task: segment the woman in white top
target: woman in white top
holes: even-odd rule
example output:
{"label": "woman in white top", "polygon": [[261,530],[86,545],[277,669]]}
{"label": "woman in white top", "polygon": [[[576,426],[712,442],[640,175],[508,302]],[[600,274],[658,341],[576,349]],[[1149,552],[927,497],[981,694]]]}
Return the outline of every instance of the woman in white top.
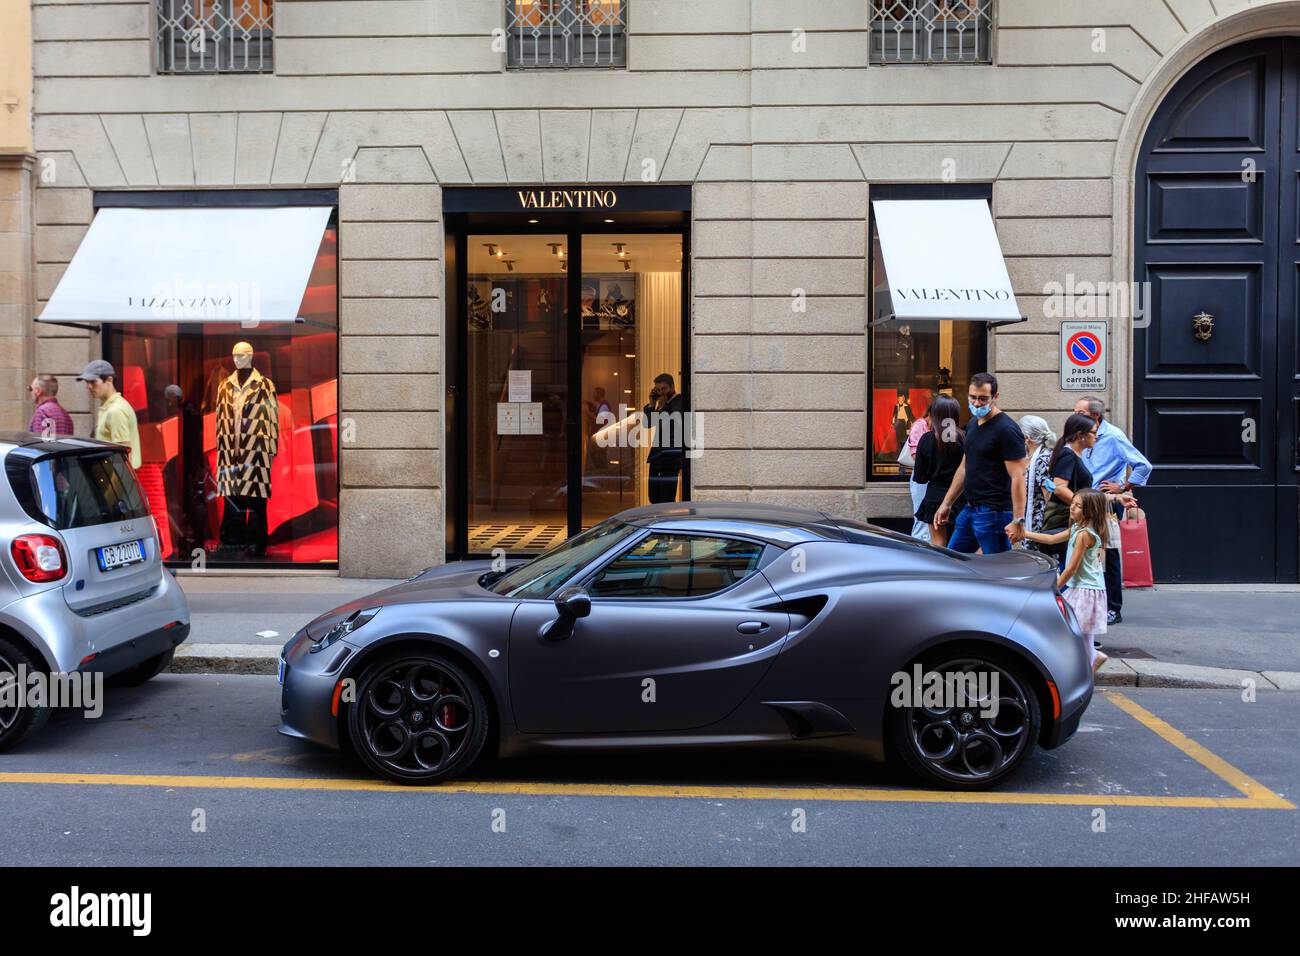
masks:
{"label": "woman in white top", "polygon": [[[913,470],[913,474],[909,478],[909,485],[914,513],[919,507],[926,494],[926,485],[917,483],[914,476],[915,460],[918,444],[922,436],[930,429],[928,409],[926,415],[915,420],[910,429],[907,440],[898,460],[902,466]],[[912,536],[924,541],[931,541],[930,526],[914,517]]]}
{"label": "woman in white top", "polygon": [[[1048,476],[1050,458],[1058,437],[1043,418],[1033,415],[1025,415],[1019,421],[1025,440],[1029,463],[1026,473],[1027,489],[1025,519],[1025,530],[1035,532],[1041,531],[1047,498],[1043,488]],[[1018,546],[1025,549],[1031,545],[1028,539],[1022,539]]]}

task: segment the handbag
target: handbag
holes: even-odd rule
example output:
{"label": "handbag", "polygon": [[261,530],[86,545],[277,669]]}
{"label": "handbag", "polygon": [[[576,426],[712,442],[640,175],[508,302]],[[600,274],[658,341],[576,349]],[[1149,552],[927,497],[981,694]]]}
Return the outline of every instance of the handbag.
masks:
{"label": "handbag", "polygon": [[1119,523],[1119,531],[1121,551],[1121,559],[1124,587],[1154,587],[1153,569],[1149,546],[1149,536],[1145,513],[1140,509],[1129,509],[1125,515],[1125,519]]}
{"label": "handbag", "polygon": [[1046,504],[1043,514],[1041,530],[1045,532],[1061,530],[1068,526],[1070,506],[1054,495]]}
{"label": "handbag", "polygon": [[897,460],[900,465],[905,468],[914,468],[915,464],[914,457],[911,452],[907,443],[905,441],[898,455]]}

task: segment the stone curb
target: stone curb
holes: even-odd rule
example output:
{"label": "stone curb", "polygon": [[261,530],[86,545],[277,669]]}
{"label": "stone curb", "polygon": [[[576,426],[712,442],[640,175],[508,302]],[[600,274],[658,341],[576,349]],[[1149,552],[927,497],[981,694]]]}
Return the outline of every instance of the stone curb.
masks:
{"label": "stone curb", "polygon": [[1253,681],[1257,690],[1300,690],[1300,672],[1278,671],[1261,672],[1165,662],[1140,658],[1123,659],[1111,658],[1098,672],[1095,679],[1096,686],[1127,686],[1202,689],[1243,689],[1246,681]]}
{"label": "stone curb", "polygon": [[[1202,689],[1242,689],[1244,680],[1254,680],[1256,689],[1300,691],[1300,672],[1282,671],[1260,672],[1164,662],[1146,659],[1123,659],[1111,658],[1097,674],[1095,682],[1098,687],[1152,687]],[[170,671],[177,673],[256,674],[277,674],[279,647],[248,644],[187,644],[178,647]]]}
{"label": "stone curb", "polygon": [[278,672],[279,647],[268,645],[242,644],[198,644],[184,643],[176,649],[170,671],[176,673],[255,674],[274,674]]}

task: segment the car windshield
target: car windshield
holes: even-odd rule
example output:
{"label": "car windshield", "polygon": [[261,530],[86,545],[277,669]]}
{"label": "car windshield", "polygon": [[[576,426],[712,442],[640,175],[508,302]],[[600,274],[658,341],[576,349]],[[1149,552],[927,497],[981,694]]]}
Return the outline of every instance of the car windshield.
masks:
{"label": "car windshield", "polygon": [[609,519],[554,547],[528,563],[511,571],[493,582],[490,578],[483,583],[495,593],[514,598],[545,598],[601,553],[639,532],[640,528],[613,519]]}

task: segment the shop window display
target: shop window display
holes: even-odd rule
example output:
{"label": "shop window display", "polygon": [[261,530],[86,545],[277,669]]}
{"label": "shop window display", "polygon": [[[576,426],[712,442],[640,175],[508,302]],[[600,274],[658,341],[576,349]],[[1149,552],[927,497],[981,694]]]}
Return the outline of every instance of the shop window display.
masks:
{"label": "shop window display", "polygon": [[243,566],[249,564],[334,566],[338,559],[338,428],[337,231],[332,227],[325,232],[300,311],[305,323],[123,323],[106,334],[106,357],[121,373],[121,392],[137,413],[143,462],[138,474],[158,523],[163,557],[173,565]]}
{"label": "shop window display", "polygon": [[[876,478],[905,478],[907,473],[897,460],[913,423],[929,413],[930,403],[937,394],[955,395],[954,389],[963,389],[973,373],[986,370],[987,334],[985,323],[968,321],[879,321],[887,310],[879,241],[875,241],[873,252],[874,315],[878,321],[871,328],[871,371],[869,405],[871,456],[871,475]],[[963,392],[956,396],[963,411],[959,425],[964,428],[968,420]]]}

